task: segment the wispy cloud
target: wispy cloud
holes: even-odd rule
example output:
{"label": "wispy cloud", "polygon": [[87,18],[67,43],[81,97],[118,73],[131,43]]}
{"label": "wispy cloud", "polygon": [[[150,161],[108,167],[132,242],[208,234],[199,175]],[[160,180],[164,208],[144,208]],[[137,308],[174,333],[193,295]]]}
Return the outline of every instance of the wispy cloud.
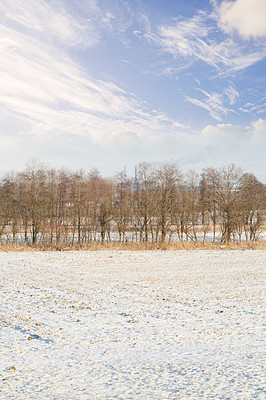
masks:
{"label": "wispy cloud", "polygon": [[212,67],[220,75],[227,75],[234,74],[239,71],[243,70],[261,60],[266,56],[266,49],[258,43],[251,46],[245,42],[229,36],[225,36],[221,30],[219,35],[216,35],[220,25],[219,15],[219,11],[216,6],[212,13],[200,11],[191,18],[176,18],[167,24],[161,25],[157,27],[157,32],[143,34],[151,42],[155,43],[162,51],[170,54],[180,62],[182,60],[187,62],[188,66],[190,66],[191,61],[200,61]]}
{"label": "wispy cloud", "polygon": [[78,47],[85,48],[94,46],[100,43],[107,34],[115,36],[123,41],[126,36],[122,36],[133,23],[135,17],[143,20],[144,15],[135,15],[129,3],[125,0],[115,0],[110,3],[103,0],[76,0],[74,3],[61,0],[38,0],[38,8],[35,0],[27,0],[27,2],[22,2],[18,0],[12,0],[8,1],[0,0],[0,23],[1,23],[26,34],[34,35],[34,37],[53,45],[59,45],[65,48]]}
{"label": "wispy cloud", "polygon": [[239,108],[239,110],[245,113],[250,113],[261,114],[266,113],[266,99],[264,96],[259,102],[255,103],[251,103],[249,102],[244,105],[244,106]]}
{"label": "wispy cloud", "polygon": [[236,101],[239,96],[239,94],[233,86],[228,86],[230,87],[224,89],[219,92],[214,92],[208,93],[208,92],[198,88],[196,88],[197,92],[202,94],[201,99],[197,98],[188,96],[185,97],[186,101],[191,103],[208,111],[211,117],[219,121],[230,112],[235,112],[229,105],[233,105]]}
{"label": "wispy cloud", "polygon": [[[248,14],[248,10],[254,6],[248,0],[238,0],[233,2],[210,0],[210,11],[199,11],[193,16],[189,18],[182,17],[172,18],[169,22],[158,26],[153,31],[138,33],[139,38],[144,38],[151,44],[157,46],[160,54],[167,54],[172,57],[165,57],[163,67],[161,67],[161,74],[170,77],[183,75],[185,71],[190,71],[197,82],[201,82],[201,89],[206,85],[207,90],[197,91],[202,95],[184,94],[184,100],[201,108],[208,111],[211,117],[219,121],[231,112],[237,112],[237,109],[233,110],[233,106],[240,100],[240,94],[234,83],[228,84],[228,77],[232,83],[236,74],[247,69],[262,60],[266,57],[266,47],[262,39],[265,25],[259,23],[258,32],[253,35],[261,40],[246,40],[248,36],[235,34],[236,28],[233,29],[234,18],[230,19],[227,15],[234,15],[238,9],[242,25]],[[257,11],[249,14],[254,23],[257,18],[264,21],[266,17],[263,12],[265,5],[264,0],[255,0],[258,4],[259,10],[263,13],[263,17],[257,17]],[[225,23],[226,17],[230,23],[231,29],[227,29]],[[208,81],[206,81],[206,71],[208,71]],[[204,75],[201,73],[204,65]]]}
{"label": "wispy cloud", "polygon": [[71,11],[59,0],[50,3],[49,1],[39,0],[37,8],[35,0],[29,0],[25,3],[18,0],[13,0],[7,1],[0,0],[0,23],[11,27],[15,30],[31,35],[38,39],[43,40],[47,43],[60,45],[66,47],[77,47],[75,46],[89,47],[95,45],[99,40],[99,31],[94,21],[86,17],[91,13],[97,15],[97,6],[95,2],[91,0],[88,3],[83,15],[77,12],[76,18],[71,17]]}
{"label": "wispy cloud", "polygon": [[[59,0],[40,0],[37,7],[34,1],[0,0],[0,120],[1,159],[6,168],[16,168],[17,159],[27,157],[31,154],[45,155],[46,161],[53,158],[60,164],[64,163],[72,167],[81,166],[81,157],[84,167],[101,162],[108,174],[115,168],[140,161],[166,161],[170,159],[190,168],[201,167],[200,163],[215,165],[220,159],[222,164],[238,160],[239,148],[236,141],[241,142],[242,153],[251,160],[258,160],[246,149],[254,149],[253,154],[262,152],[265,134],[265,120],[259,118],[265,107],[265,100],[258,101],[262,89],[254,87],[254,95],[245,99],[246,105],[240,98],[240,89],[233,80],[222,79],[227,74],[240,70],[264,57],[260,42],[247,47],[242,39],[237,43],[233,34],[230,38],[221,31],[217,32],[218,11],[212,15],[202,11],[189,19],[176,19],[167,24],[160,25],[156,31],[142,7],[131,9],[133,1],[78,0],[74,2]],[[142,42],[142,54],[147,51],[147,60],[151,60],[167,76],[176,78],[174,87],[182,93],[186,101],[207,111],[215,120],[222,122],[235,109],[256,114],[254,123],[245,128],[227,124],[210,125],[202,131],[195,131],[164,113],[151,106],[127,89],[126,84],[121,84],[108,75],[100,75],[107,67],[98,72],[97,78],[85,70],[85,62],[91,55],[99,52],[104,61],[104,46],[107,42],[124,51],[118,53],[119,65],[130,63],[130,70],[134,65],[133,56],[135,48],[128,47],[129,41],[136,42],[132,35],[135,29],[140,35],[159,47],[160,54],[169,53],[171,57],[157,58],[157,49],[148,54],[149,46]],[[195,63],[204,65],[204,74],[197,76],[196,70],[186,71]],[[82,67],[77,60],[84,62]],[[92,51],[98,45],[99,49]]]}
{"label": "wispy cloud", "polygon": [[[91,77],[69,57],[66,51],[58,46],[58,42],[52,40],[53,37],[57,37],[57,28],[61,33],[60,40],[67,44],[69,36],[76,32],[75,38],[71,44],[79,46],[79,34],[83,32],[78,19],[71,17],[61,10],[57,2],[55,10],[41,1],[37,12],[35,14],[33,2],[29,1],[26,8],[22,7],[20,2],[13,1],[10,5],[16,11],[10,16],[6,5],[0,2],[4,15],[0,20],[0,55],[1,59],[0,68],[0,101],[2,108],[14,114],[17,120],[21,120],[26,126],[25,130],[35,137],[43,140],[56,135],[61,137],[65,134],[88,137],[94,143],[100,143],[104,145],[113,141],[137,139],[141,137],[163,136],[167,132],[177,128],[175,122],[162,113],[152,110],[142,101],[112,81],[96,80]],[[55,17],[50,20],[49,29],[44,25],[39,28],[37,23],[51,14]],[[16,25],[5,24],[7,19],[16,21]],[[41,31],[40,35],[32,35],[32,29]],[[29,16],[32,22],[32,26],[27,26]],[[51,40],[46,40],[47,29]],[[28,29],[18,29],[17,24],[21,26]],[[60,19],[61,25],[57,27]]]}
{"label": "wispy cloud", "polygon": [[239,98],[239,94],[237,90],[232,86],[229,87],[224,90],[224,93],[228,98],[230,102],[230,105],[236,104],[235,103],[238,98]]}
{"label": "wispy cloud", "polygon": [[228,111],[223,105],[222,100],[222,96],[216,93],[212,93],[210,94],[206,92],[203,93],[207,96],[204,100],[201,100],[187,96],[185,98],[187,101],[195,105],[208,111],[209,111],[210,116],[219,121],[223,120],[222,119],[221,115],[226,115]]}

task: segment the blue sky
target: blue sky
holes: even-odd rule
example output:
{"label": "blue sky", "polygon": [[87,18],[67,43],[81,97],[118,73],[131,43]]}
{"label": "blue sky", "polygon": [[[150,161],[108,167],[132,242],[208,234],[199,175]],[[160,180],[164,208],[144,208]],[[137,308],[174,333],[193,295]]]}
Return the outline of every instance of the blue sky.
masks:
{"label": "blue sky", "polygon": [[97,168],[105,176],[111,176],[127,167],[128,174],[133,174],[135,164],[145,161],[159,165],[163,163],[174,163],[183,170],[193,169],[199,172],[206,166],[218,167],[233,163],[254,174],[261,180],[266,181],[266,0],[260,0],[60,0],[38,0],[37,5],[35,0],[0,0],[0,171],[21,170],[29,159],[35,157],[55,168],[63,166],[72,170]]}

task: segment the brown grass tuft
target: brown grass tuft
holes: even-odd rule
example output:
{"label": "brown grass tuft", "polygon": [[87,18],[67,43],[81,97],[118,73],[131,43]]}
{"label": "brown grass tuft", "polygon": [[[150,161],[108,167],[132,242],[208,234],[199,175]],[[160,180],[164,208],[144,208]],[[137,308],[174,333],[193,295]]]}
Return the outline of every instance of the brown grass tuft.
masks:
{"label": "brown grass tuft", "polygon": [[185,250],[189,251],[194,250],[266,250],[266,241],[260,241],[262,242],[245,243],[247,242],[236,243],[232,242],[228,244],[214,243],[205,243],[199,242],[195,243],[189,242],[163,243],[150,243],[128,242],[124,243],[120,242],[114,242],[96,243],[79,245],[69,246],[43,245],[44,244],[0,244],[0,251],[4,252],[27,251],[77,251],[81,250],[94,251],[119,250],[138,251],[165,250],[163,251],[172,250]]}

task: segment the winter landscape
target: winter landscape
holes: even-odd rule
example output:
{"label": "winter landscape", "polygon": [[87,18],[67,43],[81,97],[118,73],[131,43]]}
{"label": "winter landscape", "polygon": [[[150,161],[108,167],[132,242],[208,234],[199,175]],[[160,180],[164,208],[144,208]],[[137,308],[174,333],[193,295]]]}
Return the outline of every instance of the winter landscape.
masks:
{"label": "winter landscape", "polygon": [[116,399],[224,399],[237,400],[265,398],[265,353],[263,331],[266,323],[263,319],[264,303],[266,252],[262,250],[231,251],[226,251],[135,251],[0,252],[1,278],[0,345],[0,399],[87,399],[91,400]]}
{"label": "winter landscape", "polygon": [[0,400],[211,400],[262,400],[266,399],[265,354],[266,176],[266,0],[0,0]]}

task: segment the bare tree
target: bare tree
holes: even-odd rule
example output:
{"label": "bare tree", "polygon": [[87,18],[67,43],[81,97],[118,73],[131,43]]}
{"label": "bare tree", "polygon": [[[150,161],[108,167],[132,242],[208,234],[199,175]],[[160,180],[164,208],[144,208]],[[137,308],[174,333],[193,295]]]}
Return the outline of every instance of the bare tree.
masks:
{"label": "bare tree", "polygon": [[148,242],[149,232],[150,232],[153,239],[153,227],[152,220],[154,216],[155,208],[155,184],[156,182],[155,171],[151,164],[147,163],[140,163],[137,167],[137,173],[135,179],[134,191],[135,203],[135,227],[138,229],[140,241]]}
{"label": "bare tree", "polygon": [[110,231],[111,227],[110,223],[113,218],[113,206],[115,190],[114,182],[109,179],[102,179],[100,183],[100,196],[98,208],[98,218],[100,226],[101,241],[104,242],[106,238],[106,236],[110,242]]}
{"label": "bare tree", "polygon": [[198,236],[200,217],[200,201],[199,180],[199,176],[193,171],[189,171],[186,176],[185,183],[185,197],[184,201],[185,205],[185,232],[187,239],[188,239],[194,242],[198,242]]}
{"label": "bare tree", "polygon": [[224,243],[228,243],[232,238],[232,236],[236,229],[236,205],[241,197],[241,190],[243,174],[242,169],[236,167],[233,164],[220,169],[208,168],[203,171],[203,176],[208,186],[208,195],[210,204],[213,204],[215,223],[216,226],[216,214],[218,211],[220,219],[222,235],[221,240]]}
{"label": "bare tree", "polygon": [[45,222],[45,219],[47,215],[47,196],[46,189],[47,191],[46,182],[46,171],[44,165],[37,160],[32,160],[27,164],[25,172],[21,175],[24,181],[23,195],[24,205],[24,209],[26,214],[29,218],[30,222],[32,243],[36,243],[37,239],[39,233],[41,228],[41,224]]}
{"label": "bare tree", "polygon": [[239,212],[241,217],[242,215],[241,221],[243,225],[245,236],[247,241],[256,241],[259,236],[260,230],[263,224],[263,216],[265,212],[266,194],[266,190],[264,185],[256,179],[256,177],[252,174],[247,174],[247,173],[243,175],[242,184],[242,191],[241,204],[239,204]]}
{"label": "bare tree", "polygon": [[15,191],[16,191],[15,187],[14,178],[12,174],[8,174],[7,176],[3,178],[0,188],[0,239],[5,232],[8,236],[7,227],[12,224],[13,230],[13,240],[16,231],[17,223],[17,205],[15,204],[16,200]]}
{"label": "bare tree", "polygon": [[156,212],[157,222],[160,229],[161,235],[161,241],[164,242],[167,234],[171,226],[178,196],[178,186],[182,180],[182,174],[175,165],[165,165],[157,170],[156,181],[156,199],[157,197]]}
{"label": "bare tree", "polygon": [[70,198],[72,214],[72,246],[75,242],[75,235],[77,231],[77,242],[79,246],[82,242],[83,226],[85,215],[87,201],[87,189],[85,173],[82,170],[72,175],[71,180],[71,193]]}
{"label": "bare tree", "polygon": [[122,172],[116,175],[116,191],[114,201],[113,218],[117,226],[119,237],[119,241],[125,242],[126,238],[126,232],[129,228],[131,222],[132,216],[132,194],[131,185],[132,183],[130,179],[128,179],[124,172]]}
{"label": "bare tree", "polygon": [[15,242],[23,237],[25,242],[60,245],[72,245],[111,240],[111,230],[119,235],[119,241],[127,241],[127,232],[132,232],[132,240],[147,242],[151,240],[164,242],[173,240],[173,235],[177,234],[180,241],[186,240],[196,242],[202,238],[203,242],[212,228],[214,242],[219,236],[222,243],[227,243],[232,240],[242,241],[244,237],[249,243],[258,240],[265,216],[266,202],[266,187],[253,176],[232,165],[221,168],[208,168],[203,170],[200,181],[196,172],[191,171],[184,176],[175,165],[164,165],[157,169],[147,163],[140,163],[137,167],[135,179],[128,179],[124,173],[118,174],[115,179],[104,179],[96,169],[87,174],[83,170],[73,173],[63,170],[48,169],[37,160],[32,160],[22,172],[8,174],[0,180],[0,238],[6,235],[6,240]]}

